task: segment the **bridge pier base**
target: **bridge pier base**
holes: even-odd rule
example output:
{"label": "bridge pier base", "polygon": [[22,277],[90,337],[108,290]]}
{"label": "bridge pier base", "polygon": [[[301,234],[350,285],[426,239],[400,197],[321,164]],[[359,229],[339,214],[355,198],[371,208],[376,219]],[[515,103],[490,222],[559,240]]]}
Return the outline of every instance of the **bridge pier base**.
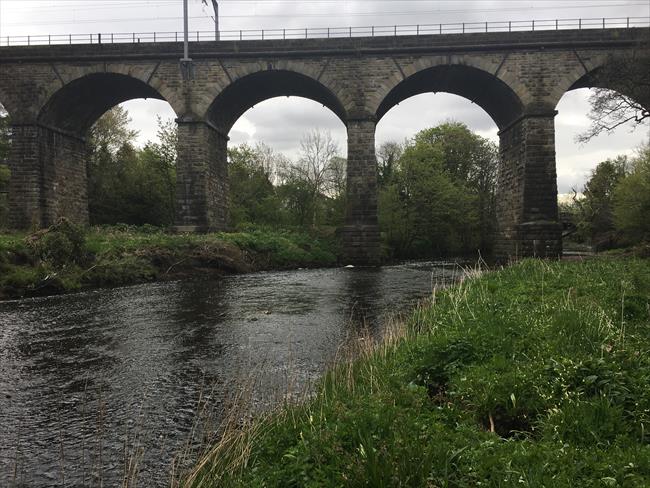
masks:
{"label": "bridge pier base", "polygon": [[175,216],[175,229],[179,232],[209,232],[226,230],[228,223],[228,194],[227,151],[228,137],[209,124],[203,121],[188,121],[178,120],[177,190]]}
{"label": "bridge pier base", "polygon": [[500,260],[516,259],[522,257],[560,257],[562,252],[562,227],[558,218],[556,169],[555,164],[555,132],[554,119],[556,112],[537,114],[527,114],[500,132],[500,163],[497,188],[497,236],[495,248],[495,257]]}
{"label": "bridge pier base", "polygon": [[48,127],[36,123],[12,125],[12,142],[8,162],[11,173],[9,188],[9,226],[16,229],[37,229],[47,227],[55,223],[59,218],[64,217],[76,223],[86,225],[89,221],[87,190],[87,173],[86,168],[87,154],[86,143],[82,138]]}
{"label": "bridge pier base", "polygon": [[342,233],[343,241],[343,260],[345,264],[351,264],[363,266],[374,266],[380,264],[380,236],[377,211],[377,164],[375,152],[375,137],[376,121],[373,119],[347,120],[348,140],[347,187],[346,218]]}

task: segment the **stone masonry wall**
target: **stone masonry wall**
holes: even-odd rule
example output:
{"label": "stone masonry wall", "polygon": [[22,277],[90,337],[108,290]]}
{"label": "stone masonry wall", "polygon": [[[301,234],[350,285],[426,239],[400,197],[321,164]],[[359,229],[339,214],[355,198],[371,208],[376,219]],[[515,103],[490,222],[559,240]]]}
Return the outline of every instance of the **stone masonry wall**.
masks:
{"label": "stone masonry wall", "polygon": [[497,234],[495,250],[496,257],[503,260],[524,256],[558,257],[562,250],[561,236],[562,228],[558,221],[557,192],[555,161],[554,114],[528,115],[500,133],[500,149],[501,159],[498,173],[497,204]]}
{"label": "stone masonry wall", "polygon": [[22,229],[46,227],[53,224],[61,217],[66,217],[78,224],[88,224],[87,179],[86,161],[87,157],[85,141],[37,125],[13,126],[12,145],[9,163],[12,174],[10,185],[9,198],[11,226]]}
{"label": "stone masonry wall", "polygon": [[178,122],[177,194],[176,199],[176,227],[178,231],[191,232],[221,231],[226,229],[228,220],[227,138],[204,122]]}
{"label": "stone masonry wall", "polygon": [[375,152],[375,135],[376,123],[372,120],[349,120],[348,125],[348,143],[346,219],[343,231],[344,253],[343,257],[346,264],[353,263],[359,265],[377,265],[380,260],[380,238],[377,213],[377,164]]}

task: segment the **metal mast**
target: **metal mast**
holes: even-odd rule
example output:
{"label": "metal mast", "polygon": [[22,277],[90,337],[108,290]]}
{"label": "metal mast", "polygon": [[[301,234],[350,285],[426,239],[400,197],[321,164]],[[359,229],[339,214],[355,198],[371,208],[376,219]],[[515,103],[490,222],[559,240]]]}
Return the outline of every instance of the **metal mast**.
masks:
{"label": "metal mast", "polygon": [[184,28],[184,55],[180,62],[187,63],[192,61],[189,57],[189,35],[188,4],[188,0],[183,0]]}

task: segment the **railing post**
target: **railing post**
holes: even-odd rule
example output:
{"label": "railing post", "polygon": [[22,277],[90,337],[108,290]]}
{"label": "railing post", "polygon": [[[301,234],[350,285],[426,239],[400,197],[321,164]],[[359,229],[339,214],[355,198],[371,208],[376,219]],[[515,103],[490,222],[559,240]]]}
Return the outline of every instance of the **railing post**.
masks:
{"label": "railing post", "polygon": [[532,23],[532,31],[536,30],[535,29],[535,20],[533,20]]}
{"label": "railing post", "polygon": [[350,25],[349,30],[349,36],[351,39],[352,35],[352,28]]}
{"label": "railing post", "polygon": [[283,39],[286,40],[286,28],[284,28],[283,31]]}
{"label": "railing post", "polygon": [[510,21],[508,22],[509,26],[509,32],[512,32],[512,22]]}
{"label": "railing post", "polygon": [[464,35],[465,31],[465,24],[463,21],[462,26],[462,32]]}
{"label": "railing post", "polygon": [[330,38],[330,29],[328,26],[327,31],[327,37]]}
{"label": "railing post", "polygon": [[416,34],[418,37],[420,33],[419,24],[416,27]]}
{"label": "railing post", "polygon": [[581,30],[582,24],[582,19],[579,19],[579,30]]}
{"label": "railing post", "polygon": [[264,29],[262,29],[261,32],[261,39],[264,40]]}
{"label": "railing post", "polygon": [[486,22],[485,25],[485,32],[488,33],[488,22]]}
{"label": "railing post", "polygon": [[197,42],[201,41],[200,40],[200,31],[197,31]]}
{"label": "railing post", "polygon": [[305,39],[309,38],[308,37],[308,30],[309,29],[305,28]]}
{"label": "railing post", "polygon": [[394,28],[394,36],[397,36],[397,25],[395,25]]}
{"label": "railing post", "polygon": [[73,35],[69,34],[69,43],[71,46],[72,42],[72,36]]}
{"label": "railing post", "polygon": [[114,35],[115,34],[111,33],[111,44],[115,43],[114,42]]}
{"label": "railing post", "polygon": [[28,43],[27,41],[28,46],[32,44],[31,43],[30,37],[28,34],[27,39]]}
{"label": "railing post", "polygon": [[133,33],[132,41],[135,45],[136,40],[135,33]]}
{"label": "railing post", "polygon": [[51,45],[51,35],[48,35],[48,45]]}
{"label": "railing post", "polygon": [[631,18],[627,17],[627,28],[631,27],[630,26],[630,19]]}
{"label": "railing post", "polygon": [[558,29],[558,19],[556,19],[555,24],[556,32]]}
{"label": "railing post", "polygon": [[155,44],[156,40],[156,33],[154,30],[153,37],[153,41]]}
{"label": "railing post", "polygon": [[374,37],[375,33],[375,28],[373,24],[372,29],[372,37]]}
{"label": "railing post", "polygon": [[604,17],[602,20],[602,25],[603,27],[601,28],[605,29],[606,22]]}
{"label": "railing post", "polygon": [[98,44],[101,44],[102,42],[101,33],[98,33]]}
{"label": "railing post", "polygon": [[240,32],[240,41],[243,40],[243,34],[241,29]]}
{"label": "railing post", "polygon": [[442,34],[442,25],[440,22],[439,27],[439,34]]}

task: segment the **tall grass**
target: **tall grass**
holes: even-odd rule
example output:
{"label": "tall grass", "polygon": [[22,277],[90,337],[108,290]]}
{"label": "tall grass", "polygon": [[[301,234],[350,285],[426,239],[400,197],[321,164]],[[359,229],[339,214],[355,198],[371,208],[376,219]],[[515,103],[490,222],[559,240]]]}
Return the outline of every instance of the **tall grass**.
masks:
{"label": "tall grass", "polygon": [[360,336],[321,380],[316,395],[300,403],[289,403],[244,425],[234,424],[202,459],[184,482],[187,487],[237,486],[456,486],[558,486],[650,486],[650,445],[647,433],[650,417],[650,262],[636,259],[596,259],[584,262],[557,263],[529,260],[495,273],[473,277],[448,290],[436,291],[428,304],[417,309],[406,322],[393,324],[383,342]]}

